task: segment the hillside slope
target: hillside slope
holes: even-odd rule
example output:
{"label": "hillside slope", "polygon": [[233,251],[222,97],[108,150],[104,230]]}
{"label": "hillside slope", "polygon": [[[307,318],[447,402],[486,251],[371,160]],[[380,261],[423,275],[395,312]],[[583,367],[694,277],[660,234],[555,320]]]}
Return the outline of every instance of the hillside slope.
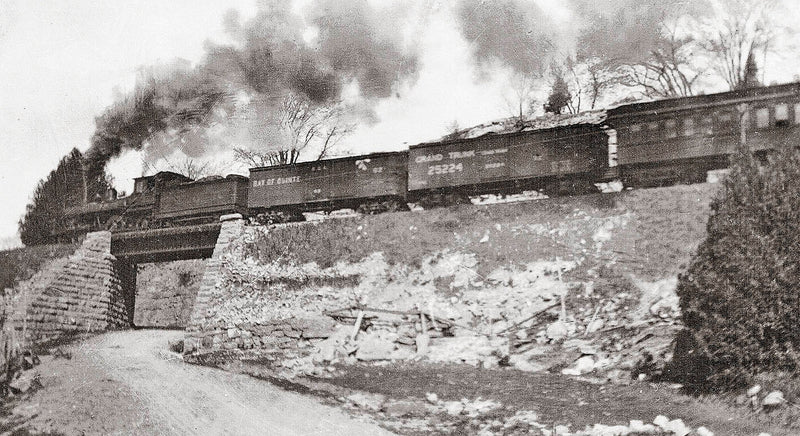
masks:
{"label": "hillside slope", "polygon": [[[428,360],[479,363],[490,368],[510,357],[516,366],[532,370],[546,369],[555,363],[542,363],[542,355],[553,354],[529,345],[550,346],[600,330],[655,324],[663,325],[648,337],[662,338],[653,353],[664,355],[677,317],[674,290],[676,275],[684,269],[704,235],[709,205],[719,185],[704,184],[494,205],[470,205],[424,211],[353,217],[269,228],[248,225],[221,259],[219,276],[208,276],[209,286],[200,292],[193,313],[187,350],[200,352],[227,349],[264,349],[294,360],[282,366],[306,369],[309,362],[333,361],[347,356],[363,360],[400,359],[424,355]],[[597,361],[609,362],[611,351],[632,348],[631,336],[614,332],[596,337]],[[354,341],[351,333],[355,322],[364,332]],[[629,370],[639,351],[632,349],[626,364]],[[364,322],[358,323],[358,311],[364,311]]]}

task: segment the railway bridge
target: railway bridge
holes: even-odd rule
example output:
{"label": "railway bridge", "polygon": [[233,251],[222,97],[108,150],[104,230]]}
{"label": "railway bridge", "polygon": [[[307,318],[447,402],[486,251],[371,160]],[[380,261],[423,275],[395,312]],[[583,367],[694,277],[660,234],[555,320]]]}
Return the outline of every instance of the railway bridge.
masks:
{"label": "railway bridge", "polygon": [[221,229],[222,223],[213,223],[192,226],[112,233],[110,250],[117,260],[136,264],[140,263],[159,262],[190,259],[208,258],[212,256]]}
{"label": "railway bridge", "polygon": [[136,278],[139,264],[145,263],[192,259],[209,258],[201,286],[214,281],[206,279],[218,273],[219,262],[215,262],[227,246],[230,240],[242,231],[245,222],[240,214],[221,216],[220,222],[185,227],[114,233],[108,231],[89,233],[79,248],[68,258],[54,263],[40,272],[31,281],[30,298],[11,315],[11,325],[29,340],[52,339],[69,332],[88,332],[133,326],[136,292]]}

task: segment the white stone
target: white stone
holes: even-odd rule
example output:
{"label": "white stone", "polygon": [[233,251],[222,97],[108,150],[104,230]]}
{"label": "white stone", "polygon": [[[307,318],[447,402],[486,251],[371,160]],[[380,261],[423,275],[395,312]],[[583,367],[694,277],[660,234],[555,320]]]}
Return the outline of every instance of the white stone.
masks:
{"label": "white stone", "polygon": [[560,321],[556,321],[547,326],[546,332],[546,336],[550,339],[556,341],[562,340],[567,337],[569,332],[567,326],[564,322]]}
{"label": "white stone", "polygon": [[655,433],[657,429],[653,424],[646,424],[640,420],[631,420],[629,424],[630,431],[633,433],[643,433],[647,434],[651,433]]}
{"label": "white stone", "polygon": [[669,419],[665,416],[663,415],[659,415],[653,420],[653,424],[663,429],[665,428],[665,426],[669,423]]}
{"label": "white stone", "polygon": [[457,401],[450,401],[444,403],[444,408],[447,414],[452,416],[456,416],[461,414],[464,410],[464,406],[461,402]]}
{"label": "white stone", "polygon": [[714,433],[703,426],[702,426],[700,427],[699,427],[695,430],[698,436],[714,436]]}
{"label": "white stone", "polygon": [[762,405],[768,407],[774,407],[778,406],[782,404],[786,401],[782,392],[780,391],[771,391],[762,401]]}
{"label": "white stone", "polygon": [[685,423],[680,419],[674,419],[676,420],[669,421],[666,425],[661,427],[666,431],[671,432],[676,436],[687,436],[691,431],[691,429],[685,425]]}
{"label": "white stone", "polygon": [[564,425],[559,425],[555,427],[555,434],[558,435],[566,435],[570,433],[569,427],[568,427]]}
{"label": "white stone", "polygon": [[424,355],[428,353],[430,342],[430,336],[426,333],[417,334],[415,339],[417,354],[420,355]]}
{"label": "white stone", "polygon": [[627,426],[621,425],[611,426],[600,424],[595,424],[589,431],[590,436],[624,436],[628,435],[631,431]]}
{"label": "white stone", "polygon": [[756,396],[761,390],[761,386],[757,384],[747,390],[747,396],[750,397]]}
{"label": "white stone", "polygon": [[589,373],[594,370],[595,363],[594,359],[590,356],[583,356],[579,358],[571,368],[566,368],[562,370],[562,374],[567,375],[581,375]]}

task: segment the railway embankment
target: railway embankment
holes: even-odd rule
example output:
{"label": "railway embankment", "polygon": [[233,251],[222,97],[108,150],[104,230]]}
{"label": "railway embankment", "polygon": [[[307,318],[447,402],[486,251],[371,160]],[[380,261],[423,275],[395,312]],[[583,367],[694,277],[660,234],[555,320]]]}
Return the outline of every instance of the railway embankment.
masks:
{"label": "railway embankment", "polygon": [[325,375],[331,364],[410,359],[478,365],[487,368],[509,365],[525,371],[549,371],[623,379],[633,372],[648,372],[657,360],[667,358],[679,315],[674,291],[677,275],[684,270],[704,234],[710,202],[720,185],[702,184],[493,205],[474,205],[338,219],[268,228],[231,222],[224,228],[213,259],[209,260],[189,325],[184,351],[190,359],[202,360],[211,353],[259,357],[281,375]]}

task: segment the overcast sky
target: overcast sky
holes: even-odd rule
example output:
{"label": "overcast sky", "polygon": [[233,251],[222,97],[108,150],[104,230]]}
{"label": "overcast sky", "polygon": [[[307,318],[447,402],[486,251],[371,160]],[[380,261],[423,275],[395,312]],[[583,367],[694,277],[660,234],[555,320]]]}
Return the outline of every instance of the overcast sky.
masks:
{"label": "overcast sky", "polygon": [[[113,101],[114,93],[132,90],[138,67],[169,62],[176,57],[199,63],[203,55],[205,41],[226,42],[221,17],[231,8],[237,8],[244,19],[256,12],[255,1],[169,0],[90,1],[86,0],[0,0],[0,179],[3,187],[0,191],[0,241],[13,235],[37,182],[48,174],[72,147],[87,150],[94,127],[94,118]],[[397,150],[414,143],[435,138],[445,133],[446,126],[456,119],[462,127],[509,115],[505,77],[501,74],[481,83],[477,82],[469,45],[455,27],[452,12],[437,1],[427,1],[436,11],[422,28],[412,29],[422,34],[419,74],[413,86],[401,88],[399,97],[386,99],[376,106],[379,123],[361,129],[347,139],[345,146],[355,152]],[[120,189],[130,190],[130,178],[142,174],[140,155],[130,153],[110,165]],[[558,0],[537,0],[557,22],[570,18]]]}

